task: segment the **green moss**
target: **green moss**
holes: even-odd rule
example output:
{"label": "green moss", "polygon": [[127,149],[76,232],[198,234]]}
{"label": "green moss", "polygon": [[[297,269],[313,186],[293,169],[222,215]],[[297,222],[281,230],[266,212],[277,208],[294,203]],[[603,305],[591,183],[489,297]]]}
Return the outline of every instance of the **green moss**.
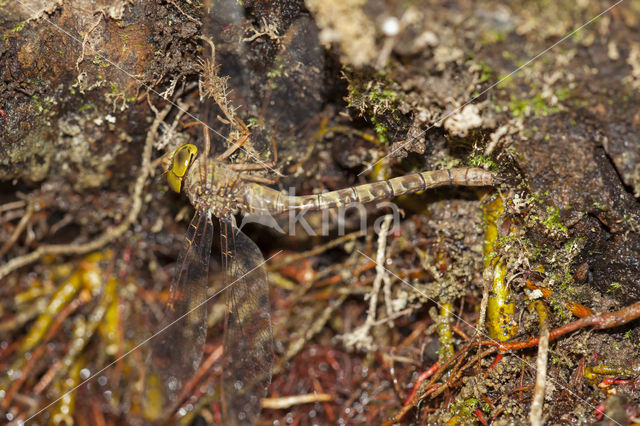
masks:
{"label": "green moss", "polygon": [[565,100],[570,97],[570,92],[568,88],[560,88],[558,89],[557,89],[555,94],[559,101],[561,101]]}
{"label": "green moss", "polygon": [[249,117],[247,127],[252,128],[257,128],[259,124],[259,121],[257,117]]}
{"label": "green moss", "polygon": [[266,74],[268,78],[273,78],[280,77],[283,73],[281,69],[275,69],[277,70],[272,70],[267,72]]}
{"label": "green moss", "polygon": [[567,314],[565,306],[563,302],[553,295],[549,300],[549,304],[551,308],[557,316],[559,319],[563,320],[567,318]]}
{"label": "green moss", "polygon": [[371,118],[371,122],[372,122],[374,126],[374,130],[378,138],[381,142],[386,143],[388,142],[387,131],[388,130],[386,126],[385,126],[377,120],[376,116],[372,116]]}
{"label": "green moss", "polygon": [[82,112],[91,109],[93,109],[97,110],[97,106],[94,104],[90,102],[81,106],[78,110],[78,112]]}
{"label": "green moss", "polygon": [[582,39],[583,41],[584,37],[585,31],[581,28],[580,28],[576,30],[571,34],[571,38],[575,41],[573,42],[579,43]]}
{"label": "green moss", "polygon": [[377,104],[384,103],[386,104],[395,102],[399,98],[396,92],[392,90],[386,90],[388,89],[382,90],[374,87],[369,93],[369,100]]}
{"label": "green moss", "polygon": [[349,83],[348,88],[348,94],[346,98],[349,107],[358,110],[361,116],[374,115],[379,117],[388,112],[395,114],[400,95],[396,89],[399,85],[394,81],[384,72],[378,72],[374,73],[359,71],[348,71],[344,68],[344,74]]}
{"label": "green moss", "polygon": [[483,167],[483,168],[487,167],[493,171],[498,171],[498,165],[491,159],[481,155],[476,155],[469,158],[469,165],[476,167]]}
{"label": "green moss", "polygon": [[623,287],[622,286],[620,282],[613,282],[608,286],[610,287],[607,291],[607,293],[611,293],[619,290]]}
{"label": "green moss", "polygon": [[528,197],[527,201],[530,203],[535,203],[542,204],[547,196],[550,194],[550,190],[546,190],[546,191],[542,193],[538,192],[534,192]]}
{"label": "green moss", "polygon": [[525,116],[530,114],[547,116],[549,114],[558,112],[559,108],[549,106],[543,98],[541,93],[538,93],[531,98],[518,98],[512,95],[507,107],[514,117]]}
{"label": "green moss", "polygon": [[474,415],[474,411],[478,408],[484,405],[476,398],[471,397],[464,400],[459,400],[452,404],[450,412],[452,416],[449,423],[454,424],[475,424],[478,418]]}
{"label": "green moss", "polygon": [[561,231],[566,234],[569,230],[561,223],[560,218],[560,214],[559,209],[555,206],[547,206],[546,210],[547,216],[541,223],[546,226],[550,231]]}
{"label": "green moss", "polygon": [[506,50],[502,52],[502,57],[507,60],[515,60],[515,57],[513,53],[507,50]]}
{"label": "green moss", "polygon": [[524,155],[512,146],[509,146],[505,148],[505,152],[507,152],[513,157],[517,158],[524,159]]}
{"label": "green moss", "polygon": [[584,107],[589,105],[589,102],[586,100],[577,99],[573,101],[573,105],[577,107]]}
{"label": "green moss", "polygon": [[497,85],[497,89],[501,90],[507,88],[512,82],[512,75],[507,75],[503,76],[499,76],[498,80],[499,82]]}
{"label": "green moss", "polygon": [[24,21],[19,23],[12,29],[12,32],[20,32],[24,27],[25,23]]}
{"label": "green moss", "polygon": [[482,83],[487,81],[491,79],[493,75],[493,71],[492,68],[485,63],[484,62],[480,62],[477,64],[480,70],[480,82]]}
{"label": "green moss", "polygon": [[50,108],[54,103],[53,99],[49,97],[41,98],[34,94],[31,98],[32,105],[35,107],[38,112],[44,115],[48,114],[50,112]]}
{"label": "green moss", "polygon": [[600,210],[605,211],[607,210],[607,207],[601,203],[597,201],[595,201],[592,203],[593,207],[594,207]]}
{"label": "green moss", "polygon": [[482,43],[487,44],[491,44],[501,42],[505,40],[506,38],[506,33],[503,32],[498,30],[493,29],[493,30],[486,31],[488,32],[482,34]]}

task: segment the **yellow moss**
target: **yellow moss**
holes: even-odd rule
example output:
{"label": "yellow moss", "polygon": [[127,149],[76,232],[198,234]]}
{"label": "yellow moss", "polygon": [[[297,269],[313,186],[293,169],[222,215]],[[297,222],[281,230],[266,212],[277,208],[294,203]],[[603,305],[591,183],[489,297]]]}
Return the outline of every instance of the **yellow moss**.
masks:
{"label": "yellow moss", "polygon": [[84,359],[79,357],[73,364],[68,374],[62,379],[57,382],[57,386],[62,395],[53,408],[49,420],[49,424],[54,425],[58,425],[65,424],[70,425],[74,424],[74,418],[76,399],[76,386],[80,383],[81,377],[81,371],[85,364]]}
{"label": "yellow moss", "polygon": [[164,405],[165,403],[162,390],[163,386],[158,377],[152,373],[148,373],[146,381],[144,395],[144,403],[143,414],[146,419],[155,421],[156,420],[161,419],[164,412]]}
{"label": "yellow moss", "polygon": [[440,344],[439,355],[439,361],[443,362],[450,358],[453,355],[454,351],[452,340],[452,333],[450,323],[453,312],[453,307],[451,303],[442,303],[440,307],[440,322],[438,325],[438,331]]}
{"label": "yellow moss", "polygon": [[51,297],[44,311],[38,317],[30,329],[21,346],[20,351],[23,353],[32,349],[41,342],[52,324],[54,320],[82,288],[86,288],[89,292],[94,293],[100,290],[102,282],[102,271],[99,266],[99,261],[111,258],[111,251],[107,251],[88,254],[83,260],[81,267],[77,269],[62,283]]}
{"label": "yellow moss", "polygon": [[119,325],[120,320],[118,299],[117,294],[117,287],[118,281],[112,277],[105,286],[105,297],[108,298],[109,302],[104,318],[100,325],[100,331],[106,344],[105,350],[108,355],[114,355],[116,354],[119,343],[120,330]]}
{"label": "yellow moss", "polygon": [[495,252],[498,236],[497,221],[503,211],[503,202],[501,197],[495,196],[483,205],[485,228],[484,253],[485,261],[485,268],[491,271],[492,282],[487,309],[487,326],[490,337],[500,341],[506,341],[515,335],[518,329],[517,323],[514,318],[516,308],[512,292],[506,281],[506,266],[500,257],[495,256]]}
{"label": "yellow moss", "polygon": [[55,317],[59,314],[63,307],[68,304],[79,290],[82,284],[81,271],[76,271],[63,283],[53,295],[44,311],[36,320],[22,344],[20,350],[21,353],[27,352],[40,343],[51,325]]}
{"label": "yellow moss", "polygon": [[537,312],[539,319],[540,327],[542,327],[546,322],[547,324],[549,312],[544,303],[540,300],[534,300],[530,305],[530,309],[533,308]]}

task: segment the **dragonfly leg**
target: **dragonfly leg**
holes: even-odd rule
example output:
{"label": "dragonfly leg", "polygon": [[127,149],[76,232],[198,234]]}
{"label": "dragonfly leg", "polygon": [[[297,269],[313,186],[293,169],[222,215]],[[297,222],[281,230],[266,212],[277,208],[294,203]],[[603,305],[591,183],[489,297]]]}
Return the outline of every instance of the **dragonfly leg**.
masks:
{"label": "dragonfly leg", "polygon": [[207,159],[210,151],[210,137],[209,130],[207,126],[204,126],[204,158]]}
{"label": "dragonfly leg", "polygon": [[247,163],[233,164],[228,165],[228,168],[237,171],[250,171],[261,170],[274,167],[277,165],[273,160],[268,162],[262,162],[258,164],[251,163]]}
{"label": "dragonfly leg", "polygon": [[274,166],[273,166],[274,168],[276,163],[277,165],[278,159],[277,146],[273,137],[271,139],[272,144],[273,160]]}
{"label": "dragonfly leg", "polygon": [[239,123],[242,128],[242,136],[239,140],[235,142],[226,150],[222,153],[216,157],[216,160],[221,161],[226,159],[243,145],[248,139],[250,135],[250,130],[243,121],[236,117],[236,122]]}
{"label": "dragonfly leg", "polygon": [[277,151],[277,147],[273,138],[272,139],[272,144],[273,160],[266,162],[255,163],[249,164],[250,163],[236,164],[232,164],[228,165],[229,168],[236,171],[246,171],[257,170],[270,169],[276,167],[278,160]]}
{"label": "dragonfly leg", "polygon": [[270,185],[277,183],[278,179],[278,177],[273,178],[269,178],[261,176],[254,175],[247,173],[240,173],[241,180],[242,179],[246,181],[253,181],[259,183]]}

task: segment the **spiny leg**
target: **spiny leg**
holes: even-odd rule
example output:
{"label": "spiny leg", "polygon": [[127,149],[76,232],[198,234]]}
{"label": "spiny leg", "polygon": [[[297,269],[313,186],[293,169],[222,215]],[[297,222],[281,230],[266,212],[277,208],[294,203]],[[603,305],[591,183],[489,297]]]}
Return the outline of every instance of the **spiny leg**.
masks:
{"label": "spiny leg", "polygon": [[[215,158],[218,160],[223,160],[230,156],[234,152],[242,146],[246,141],[250,135],[250,133],[248,129],[244,123],[238,120],[242,125],[244,129],[243,133],[244,135],[242,139],[235,143],[224,152]],[[204,153],[206,159],[210,151],[210,146],[211,146],[209,130],[208,126],[204,123],[200,121],[196,121],[187,123],[183,126],[186,128],[195,125],[200,125],[204,126]],[[228,124],[228,121],[218,117],[218,119]]]}
{"label": "spiny leg", "polygon": [[272,137],[272,144],[273,160],[266,162],[254,163],[248,164],[249,163],[236,164],[232,164],[228,167],[236,171],[248,171],[261,170],[275,167],[278,161],[277,148],[276,144],[274,139]]}
{"label": "spiny leg", "polygon": [[236,122],[240,124],[242,128],[242,135],[243,135],[241,139],[235,142],[226,150],[222,153],[216,157],[216,160],[221,161],[227,158],[242,146],[248,139],[250,135],[250,130],[242,120],[236,118]]}
{"label": "spiny leg", "polygon": [[270,178],[254,175],[247,173],[240,173],[240,178],[245,181],[253,181],[259,183],[270,185],[276,184],[279,178],[277,176],[274,178]]}
{"label": "spiny leg", "polygon": [[209,128],[205,124],[204,129],[204,158],[207,159],[210,151],[210,139]]}
{"label": "spiny leg", "polygon": [[[260,170],[269,168],[270,169],[277,165],[277,148],[274,140],[272,137],[272,144],[273,160],[268,162],[262,162],[255,164],[233,164],[228,167],[236,171],[249,171]],[[278,182],[280,175],[278,175],[274,178],[270,178],[254,175],[247,173],[240,173],[241,180],[252,181],[263,184],[272,185]]]}
{"label": "spiny leg", "polygon": [[204,153],[204,157],[207,158],[210,151],[210,140],[209,129],[207,125],[203,122],[201,121],[193,121],[183,125],[184,129],[195,125],[201,125],[204,127],[203,134]]}

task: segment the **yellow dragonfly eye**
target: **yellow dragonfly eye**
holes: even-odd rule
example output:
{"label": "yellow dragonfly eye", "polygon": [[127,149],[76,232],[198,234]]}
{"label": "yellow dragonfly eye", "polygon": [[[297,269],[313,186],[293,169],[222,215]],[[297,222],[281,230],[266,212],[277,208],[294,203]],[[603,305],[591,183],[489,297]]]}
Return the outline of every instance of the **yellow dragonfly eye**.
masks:
{"label": "yellow dragonfly eye", "polygon": [[169,187],[176,192],[180,193],[183,179],[192,163],[195,159],[197,152],[197,147],[192,144],[185,144],[175,150],[172,156],[172,164],[167,177]]}

